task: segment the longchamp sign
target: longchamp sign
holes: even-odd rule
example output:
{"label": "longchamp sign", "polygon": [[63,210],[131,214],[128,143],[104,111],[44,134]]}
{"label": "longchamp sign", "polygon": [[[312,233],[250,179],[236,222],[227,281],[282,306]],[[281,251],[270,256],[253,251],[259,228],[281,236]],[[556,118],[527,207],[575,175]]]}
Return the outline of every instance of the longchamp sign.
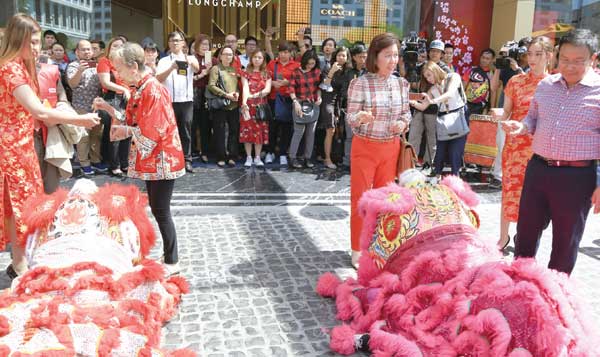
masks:
{"label": "longchamp sign", "polygon": [[219,7],[223,7],[252,8],[257,8],[257,9],[261,8],[262,4],[261,0],[187,0],[189,6],[204,6]]}

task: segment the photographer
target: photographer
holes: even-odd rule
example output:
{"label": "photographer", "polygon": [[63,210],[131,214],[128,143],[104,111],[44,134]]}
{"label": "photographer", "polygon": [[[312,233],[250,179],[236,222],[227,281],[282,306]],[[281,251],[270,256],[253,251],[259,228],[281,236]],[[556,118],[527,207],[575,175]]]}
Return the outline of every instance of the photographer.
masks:
{"label": "photographer", "polygon": [[170,54],[162,58],[157,65],[156,73],[156,77],[170,93],[172,101],[186,163],[185,168],[187,172],[193,172],[191,150],[192,152],[192,131],[191,127],[193,118],[193,103],[194,93],[193,89],[194,73],[200,69],[199,63],[195,57],[183,54],[183,48],[187,46],[182,32],[175,31],[168,34],[168,41]]}

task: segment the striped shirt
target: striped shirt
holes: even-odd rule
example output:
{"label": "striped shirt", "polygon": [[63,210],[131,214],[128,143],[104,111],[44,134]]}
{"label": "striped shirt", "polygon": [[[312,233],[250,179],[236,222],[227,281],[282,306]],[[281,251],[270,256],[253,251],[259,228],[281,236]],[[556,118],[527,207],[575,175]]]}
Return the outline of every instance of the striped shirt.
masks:
{"label": "striped shirt", "polygon": [[[348,91],[348,98],[347,117],[355,135],[376,139],[391,139],[401,134],[393,134],[391,128],[396,121],[403,120],[408,125],[411,119],[408,96],[409,90],[409,83],[403,78],[399,78],[392,75],[385,79],[373,73],[368,73],[353,80],[350,84]],[[367,124],[359,124],[358,113],[361,111],[371,111],[374,117],[374,122]]]}
{"label": "striped shirt", "polygon": [[600,76],[590,69],[579,83],[569,89],[561,74],[552,75],[541,81],[531,102],[528,114],[523,122],[533,136],[533,152],[547,159],[572,161],[581,160],[593,160],[600,159]]}

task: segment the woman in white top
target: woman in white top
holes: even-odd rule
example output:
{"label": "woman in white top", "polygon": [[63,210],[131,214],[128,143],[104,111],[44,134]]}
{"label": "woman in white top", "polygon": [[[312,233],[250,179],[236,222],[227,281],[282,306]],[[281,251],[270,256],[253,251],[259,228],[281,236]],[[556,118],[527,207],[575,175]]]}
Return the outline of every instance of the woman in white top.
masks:
{"label": "woman in white top", "polygon": [[[461,77],[456,73],[447,73],[443,70],[434,62],[429,61],[423,66],[422,75],[432,86],[426,93],[422,93],[422,98],[420,101],[410,100],[410,105],[421,111],[425,110],[429,105],[434,104],[439,106],[438,118],[457,111],[464,110],[465,101],[461,92]],[[435,172],[436,176],[441,176],[446,162],[446,158],[449,158],[452,175],[458,176],[462,161],[466,140],[466,135],[448,140],[440,140],[440,134],[438,131],[436,144],[437,148],[434,160]]]}

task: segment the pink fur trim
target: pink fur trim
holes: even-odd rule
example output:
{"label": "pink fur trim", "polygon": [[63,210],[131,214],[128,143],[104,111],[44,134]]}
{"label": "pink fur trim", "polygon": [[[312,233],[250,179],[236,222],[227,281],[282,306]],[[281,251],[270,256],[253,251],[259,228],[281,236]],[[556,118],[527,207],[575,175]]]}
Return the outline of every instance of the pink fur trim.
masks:
{"label": "pink fur trim", "polygon": [[333,273],[327,272],[320,277],[317,284],[316,288],[316,292],[320,295],[324,297],[335,297],[335,292],[338,287],[341,283],[340,279]]}
{"label": "pink fur trim", "polygon": [[330,346],[332,350],[343,355],[349,355],[355,352],[354,338],[355,332],[350,326],[346,325],[342,325],[332,328],[331,335]]}
{"label": "pink fur trim", "polygon": [[400,356],[413,357],[424,356],[418,345],[399,334],[388,333],[382,329],[386,324],[382,321],[381,321],[374,324],[370,332],[370,336],[369,347],[373,350],[379,350],[388,353],[393,356]]}
{"label": "pink fur trim", "polygon": [[368,285],[369,281],[377,277],[382,272],[376,264],[370,255],[369,251],[363,251],[359,260],[359,267],[357,272],[358,278],[358,282],[362,285]]}
{"label": "pink fur trim", "polygon": [[458,197],[462,200],[471,208],[475,208],[479,204],[479,200],[476,193],[472,190],[468,183],[465,182],[456,176],[449,175],[442,179],[441,184],[446,186],[456,193]]}

